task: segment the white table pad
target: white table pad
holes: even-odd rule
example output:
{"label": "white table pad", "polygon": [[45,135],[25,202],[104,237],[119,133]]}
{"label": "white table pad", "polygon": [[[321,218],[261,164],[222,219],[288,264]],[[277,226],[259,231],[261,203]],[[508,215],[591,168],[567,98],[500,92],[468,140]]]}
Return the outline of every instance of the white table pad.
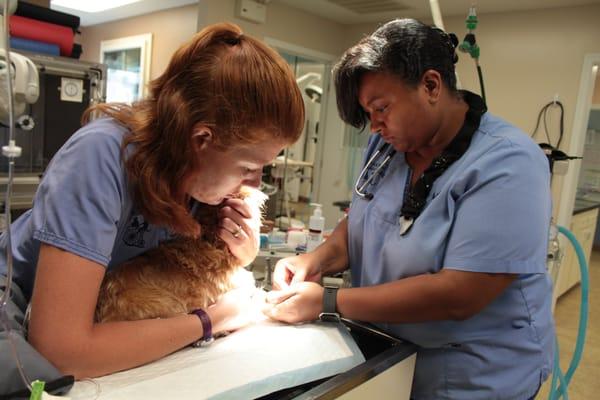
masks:
{"label": "white table pad", "polygon": [[363,356],[352,338],[342,324],[316,323],[297,325],[289,325],[265,321],[233,333],[226,337],[218,339],[208,348],[186,348],[155,362],[129,370],[93,379],[97,384],[87,381],[77,382],[68,394],[71,399],[129,400],[142,399],[146,400],[175,398],[180,399],[251,399],[279,390],[341,373],[365,361]]}

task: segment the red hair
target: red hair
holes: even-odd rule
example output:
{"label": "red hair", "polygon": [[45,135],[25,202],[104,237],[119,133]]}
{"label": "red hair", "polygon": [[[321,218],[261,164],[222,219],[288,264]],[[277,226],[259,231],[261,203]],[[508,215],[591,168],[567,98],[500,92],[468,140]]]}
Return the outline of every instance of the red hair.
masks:
{"label": "red hair", "polygon": [[255,144],[269,139],[291,144],[300,137],[304,122],[304,104],[293,73],[285,60],[272,49],[254,38],[244,35],[238,26],[226,22],[209,26],[198,33],[187,43],[176,51],[164,73],[150,83],[150,96],[131,105],[113,103],[96,105],[85,112],[84,121],[88,120],[91,112],[97,110],[117,120],[131,130],[122,143],[123,155],[127,146],[132,145],[131,153],[124,161],[135,204],[149,222],[168,227],[181,235],[196,236],[200,233],[199,225],[188,212],[189,196],[180,185],[193,170],[195,155],[192,144],[192,134],[197,124],[211,127],[216,147],[223,150],[239,145]]}

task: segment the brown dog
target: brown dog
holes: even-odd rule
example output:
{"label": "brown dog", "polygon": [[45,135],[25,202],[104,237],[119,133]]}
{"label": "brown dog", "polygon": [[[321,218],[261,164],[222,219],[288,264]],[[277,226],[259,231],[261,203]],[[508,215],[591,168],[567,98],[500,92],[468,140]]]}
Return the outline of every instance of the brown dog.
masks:
{"label": "brown dog", "polygon": [[[231,253],[224,242],[217,235],[219,221],[218,214],[219,206],[200,204],[195,215],[202,228],[202,233],[200,239],[179,238],[163,243],[141,255],[129,260],[106,274],[100,289],[95,315],[96,322],[166,318],[181,314],[188,313],[197,308],[205,308],[216,301],[221,295],[239,284],[234,278],[242,276],[245,284],[253,284],[251,273],[245,270]],[[251,207],[253,215],[260,219],[263,204],[268,197],[256,189],[243,188],[239,196]]]}

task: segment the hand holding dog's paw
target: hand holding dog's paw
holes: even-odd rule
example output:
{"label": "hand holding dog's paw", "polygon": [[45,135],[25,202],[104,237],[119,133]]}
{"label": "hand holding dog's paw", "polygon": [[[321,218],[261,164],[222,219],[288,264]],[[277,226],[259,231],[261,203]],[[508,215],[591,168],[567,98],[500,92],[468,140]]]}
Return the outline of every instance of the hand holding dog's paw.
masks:
{"label": "hand holding dog's paw", "polygon": [[209,307],[213,320],[213,326],[216,333],[223,331],[233,331],[265,318],[262,314],[262,304],[264,304],[264,298],[259,295],[260,290],[255,288],[242,287],[230,291],[222,295],[220,299],[213,305]]}
{"label": "hand holding dog's paw", "polygon": [[300,323],[317,319],[319,314],[322,310],[323,287],[316,283],[312,282],[300,282],[291,285],[285,289],[272,291],[267,294],[266,298],[266,302],[263,306],[263,313],[274,320],[290,323]]}

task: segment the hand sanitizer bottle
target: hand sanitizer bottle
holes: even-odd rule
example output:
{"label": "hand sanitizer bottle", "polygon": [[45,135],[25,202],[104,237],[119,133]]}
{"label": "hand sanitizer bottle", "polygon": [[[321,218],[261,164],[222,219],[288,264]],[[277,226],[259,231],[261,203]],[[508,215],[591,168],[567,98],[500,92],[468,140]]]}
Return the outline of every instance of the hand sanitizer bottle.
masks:
{"label": "hand sanitizer bottle", "polygon": [[311,205],[316,207],[313,213],[309,220],[309,229],[307,243],[307,252],[313,251],[323,240],[323,232],[325,224],[324,216],[323,218],[322,213],[322,208],[321,204],[313,203]]}

